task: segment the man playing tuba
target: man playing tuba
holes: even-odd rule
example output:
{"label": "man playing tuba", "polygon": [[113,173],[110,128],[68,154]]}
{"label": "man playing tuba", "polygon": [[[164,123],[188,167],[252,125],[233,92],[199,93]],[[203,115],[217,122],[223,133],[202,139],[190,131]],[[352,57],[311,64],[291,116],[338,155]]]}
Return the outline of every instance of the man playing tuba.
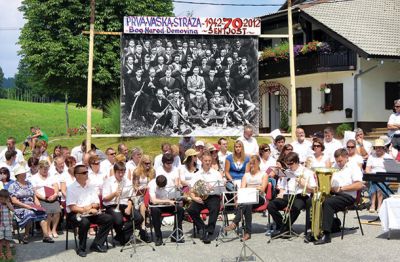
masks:
{"label": "man playing tuba", "polygon": [[[290,230],[289,220],[293,224],[299,215],[301,210],[306,208],[306,202],[309,198],[310,193],[313,192],[316,187],[316,183],[314,177],[314,175],[312,171],[299,164],[299,157],[297,153],[291,152],[286,155],[284,160],[289,170],[284,170],[283,173],[286,176],[281,177],[278,183],[278,187],[280,191],[279,195],[272,201],[268,204],[268,210],[276,224],[277,231],[272,234],[271,237],[276,237],[284,234]],[[283,209],[287,207],[290,212],[290,219],[284,219],[279,211]]]}
{"label": "man playing tuba", "polygon": [[354,203],[356,199],[357,191],[362,189],[363,186],[362,181],[363,176],[360,168],[355,164],[348,163],[348,152],[343,148],[335,150],[334,155],[339,171],[333,174],[331,183],[333,196],[325,200],[322,206],[322,211],[323,215],[322,226],[323,234],[322,238],[313,243],[317,245],[323,244],[331,242],[331,237],[330,235],[335,212],[343,210],[348,206]]}

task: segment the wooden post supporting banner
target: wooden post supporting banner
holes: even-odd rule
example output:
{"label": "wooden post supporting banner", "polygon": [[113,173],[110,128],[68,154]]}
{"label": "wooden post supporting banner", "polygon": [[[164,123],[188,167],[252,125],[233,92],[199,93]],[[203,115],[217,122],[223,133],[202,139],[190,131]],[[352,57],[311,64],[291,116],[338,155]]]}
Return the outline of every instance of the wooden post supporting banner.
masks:
{"label": "wooden post supporting banner", "polygon": [[297,113],[296,94],[295,73],[294,53],[293,46],[293,36],[292,15],[292,5],[291,0],[288,0],[288,29],[289,51],[290,73],[290,81],[291,89],[290,87],[291,99],[291,131],[292,139],[294,140],[296,139],[295,134],[297,123]]}
{"label": "wooden post supporting banner", "polygon": [[92,128],[91,127],[92,99],[92,84],[93,64],[94,36],[94,32],[95,10],[95,0],[91,0],[90,5],[91,12],[90,13],[90,28],[89,51],[88,71],[87,94],[87,127],[86,148],[87,153],[91,148],[91,132]]}

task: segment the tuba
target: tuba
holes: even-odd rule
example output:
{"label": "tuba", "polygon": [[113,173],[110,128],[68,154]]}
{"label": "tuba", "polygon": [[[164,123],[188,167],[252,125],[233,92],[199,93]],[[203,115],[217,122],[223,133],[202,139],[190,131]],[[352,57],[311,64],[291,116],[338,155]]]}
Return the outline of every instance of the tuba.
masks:
{"label": "tuba", "polygon": [[196,181],[191,190],[193,194],[197,197],[199,197],[203,200],[206,200],[211,192],[211,191],[207,183],[203,180],[200,180]]}
{"label": "tuba", "polygon": [[331,189],[331,181],[333,174],[338,169],[330,168],[316,168],[315,171],[317,179],[317,188],[313,195],[312,202],[312,209],[311,213],[312,217],[311,222],[311,229],[312,235],[315,239],[319,238],[321,234],[322,222],[323,217],[322,216],[322,205],[326,198],[329,197]]}

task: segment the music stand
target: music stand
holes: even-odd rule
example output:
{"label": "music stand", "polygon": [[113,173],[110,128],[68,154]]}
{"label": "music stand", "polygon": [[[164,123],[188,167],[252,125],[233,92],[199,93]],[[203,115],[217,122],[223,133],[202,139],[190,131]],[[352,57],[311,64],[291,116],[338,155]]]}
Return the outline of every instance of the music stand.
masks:
{"label": "music stand", "polygon": [[[247,245],[246,241],[241,240],[242,244],[242,246],[238,257],[236,257],[236,261],[255,261],[255,260],[254,256],[258,258],[259,260],[264,262],[264,260],[251,248]],[[243,208],[242,204],[255,204],[254,201],[245,199],[239,203],[239,209],[241,213],[242,227],[242,233],[241,231],[242,237],[243,237],[245,233],[245,220],[243,212]],[[250,251],[249,256],[247,250],[249,250]],[[257,202],[258,204],[259,200],[257,197]],[[238,194],[239,196],[239,191]]]}
{"label": "music stand", "polygon": [[[175,242],[177,248],[180,243],[179,242],[179,241],[184,240],[185,235],[183,230],[179,228],[178,223],[178,212],[177,214],[178,205],[182,204],[183,199],[181,190],[176,186],[172,186],[174,187],[166,187],[165,189],[167,192],[167,198],[171,200],[175,200],[174,211],[174,222],[175,228],[170,234],[167,238],[168,239],[175,238]],[[172,206],[170,205],[149,205],[154,207],[167,206]],[[193,244],[197,244],[196,243],[190,235]],[[161,244],[166,245],[166,244],[168,240],[166,240]]]}
{"label": "music stand", "polygon": [[[225,190],[225,192],[222,192],[222,212],[223,220],[222,225],[220,228],[220,230],[216,239],[217,243],[216,242],[216,247],[223,243],[230,242],[237,238],[238,238],[238,232],[233,231],[231,232],[226,232],[225,233],[224,228],[229,225],[228,214],[227,207],[236,207],[237,191],[231,191],[229,192]],[[235,236],[233,237],[228,238],[229,233],[235,233]]]}
{"label": "music stand", "polygon": [[[136,228],[134,218],[135,205],[133,203],[135,203],[137,198],[137,191],[133,190],[132,191],[131,196],[127,199],[131,199],[132,201],[132,208],[131,213],[132,227],[133,231],[128,242],[127,242],[121,247],[120,252],[122,252],[127,249],[131,247],[133,247],[134,252],[130,254],[131,259],[133,256],[133,254],[136,254],[137,238],[137,237],[135,234],[135,230]],[[154,252],[155,250],[155,249],[151,244],[144,241],[139,238],[139,241],[143,243],[144,245],[150,247]]]}

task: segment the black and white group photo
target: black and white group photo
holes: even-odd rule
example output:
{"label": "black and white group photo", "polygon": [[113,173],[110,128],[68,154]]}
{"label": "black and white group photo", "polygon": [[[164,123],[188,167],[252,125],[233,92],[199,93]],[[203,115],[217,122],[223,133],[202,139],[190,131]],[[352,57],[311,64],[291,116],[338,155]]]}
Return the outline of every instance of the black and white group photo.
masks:
{"label": "black and white group photo", "polygon": [[139,35],[123,34],[121,48],[122,75],[121,102],[121,135],[126,136],[142,136],[189,135],[202,136],[225,135],[241,135],[244,125],[251,125],[258,127],[259,100],[258,95],[258,81],[257,38],[253,37],[222,36],[152,35]]}

